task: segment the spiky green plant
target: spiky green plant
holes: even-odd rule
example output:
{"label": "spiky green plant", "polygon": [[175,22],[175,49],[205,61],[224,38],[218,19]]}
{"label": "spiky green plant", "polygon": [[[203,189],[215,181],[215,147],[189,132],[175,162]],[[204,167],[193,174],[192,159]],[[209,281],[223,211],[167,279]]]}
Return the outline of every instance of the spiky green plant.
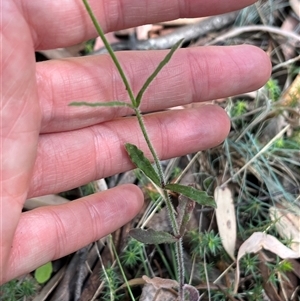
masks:
{"label": "spiky green plant", "polygon": [[100,277],[104,284],[104,288],[102,293],[101,296],[101,300],[110,301],[116,301],[121,299],[122,298],[122,294],[118,292],[118,289],[121,284],[121,277],[117,267],[116,266],[108,265],[108,266],[102,269],[101,272]]}
{"label": "spiky green plant", "polygon": [[20,281],[17,280],[13,280],[1,286],[0,287],[0,300],[5,301],[24,301],[28,300],[34,296],[36,292],[38,285],[34,279],[30,279],[26,278],[25,279]]}

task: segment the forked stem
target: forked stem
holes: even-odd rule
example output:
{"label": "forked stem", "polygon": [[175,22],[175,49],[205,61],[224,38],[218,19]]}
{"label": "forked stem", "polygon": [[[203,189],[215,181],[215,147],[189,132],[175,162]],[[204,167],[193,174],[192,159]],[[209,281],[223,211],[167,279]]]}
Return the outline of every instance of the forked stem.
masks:
{"label": "forked stem", "polygon": [[184,294],[183,290],[184,282],[184,266],[182,242],[182,238],[180,238],[179,228],[173,206],[169,197],[167,190],[165,189],[166,183],[161,163],[151,142],[143,120],[143,117],[139,108],[142,96],[146,88],[162,68],[170,59],[175,50],[179,47],[182,41],[179,41],[151,76],[136,98],[133,93],[128,80],[112,48],[105,37],[104,33],[93,12],[87,0],[83,0],[83,2],[97,31],[116,67],[121,77],[127,91],[144,137],[148,147],[153,157],[156,167],[164,197],[172,228],[174,236],[178,238],[178,242],[176,242],[177,263],[178,269],[178,276],[179,288],[178,293],[180,301],[184,301]]}

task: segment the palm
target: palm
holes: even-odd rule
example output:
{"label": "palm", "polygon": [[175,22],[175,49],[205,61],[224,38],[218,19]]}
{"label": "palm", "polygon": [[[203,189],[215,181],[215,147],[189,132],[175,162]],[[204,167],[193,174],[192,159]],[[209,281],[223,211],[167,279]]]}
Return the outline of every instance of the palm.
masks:
{"label": "palm", "polygon": [[[46,262],[65,255],[111,232],[133,217],[138,211],[142,203],[143,196],[137,187],[130,185],[123,186],[58,207],[42,208],[21,214],[22,207],[26,198],[63,191],[81,185],[90,181],[124,171],[132,167],[125,153],[124,142],[130,142],[144,149],[145,144],[134,118],[118,118],[127,115],[127,110],[78,108],[66,106],[73,101],[126,100],[124,88],[110,60],[105,56],[77,58],[34,64],[34,45],[41,49],[48,49],[76,44],[95,35],[93,27],[81,3],[67,2],[57,8],[54,1],[18,1],[3,0],[1,33],[3,38],[2,65],[3,69],[1,111],[2,126],[1,137],[1,186],[1,239],[0,262],[3,273],[0,277],[2,282],[32,270]],[[243,46],[227,48],[196,48],[179,51],[146,93],[142,110],[155,111],[169,107],[231,95],[255,89],[264,83],[270,72],[269,62],[262,52],[252,47]],[[145,119],[150,136],[161,159],[182,155],[219,144],[227,135],[229,128],[228,118],[220,108],[215,106],[204,106],[193,109],[148,115]],[[214,13],[235,9],[254,1],[226,1],[226,8],[222,4],[205,6],[206,1],[184,1],[181,8],[174,6],[172,1],[151,1],[146,12],[140,6],[140,0],[130,1],[122,7],[117,1],[90,1],[101,22],[107,31],[175,18],[201,16],[195,12]],[[153,51],[118,55],[136,93],[165,54]],[[131,14],[136,14],[140,18],[134,18]],[[247,51],[247,61],[243,56]],[[111,17],[105,20],[105,14]]]}

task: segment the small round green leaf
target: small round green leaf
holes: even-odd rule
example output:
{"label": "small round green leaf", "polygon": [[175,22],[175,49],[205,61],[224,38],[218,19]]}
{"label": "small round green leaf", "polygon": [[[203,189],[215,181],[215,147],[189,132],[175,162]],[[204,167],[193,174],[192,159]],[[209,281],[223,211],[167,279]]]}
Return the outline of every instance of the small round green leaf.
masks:
{"label": "small round green leaf", "polygon": [[44,265],[40,267],[35,270],[34,275],[35,278],[38,283],[42,284],[46,282],[50,279],[53,270],[52,266],[52,262],[49,262]]}

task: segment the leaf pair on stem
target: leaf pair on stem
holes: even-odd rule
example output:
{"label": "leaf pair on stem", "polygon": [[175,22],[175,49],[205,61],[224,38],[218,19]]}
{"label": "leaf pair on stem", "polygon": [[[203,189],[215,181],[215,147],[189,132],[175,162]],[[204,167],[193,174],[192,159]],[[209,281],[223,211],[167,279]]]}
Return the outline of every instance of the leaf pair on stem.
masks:
{"label": "leaf pair on stem", "polygon": [[160,188],[164,190],[169,190],[180,194],[178,207],[177,208],[177,216],[176,221],[179,232],[175,235],[162,231],[135,229],[131,230],[129,234],[134,238],[146,244],[150,244],[173,243],[178,241],[184,234],[188,221],[189,221],[196,202],[202,205],[215,207],[215,203],[213,198],[208,196],[205,191],[200,191],[191,186],[186,186],[178,184],[163,184],[158,174],[149,160],[145,157],[143,152],[134,145],[126,142],[125,147],[130,158],[134,165],[138,168],[155,184]]}

